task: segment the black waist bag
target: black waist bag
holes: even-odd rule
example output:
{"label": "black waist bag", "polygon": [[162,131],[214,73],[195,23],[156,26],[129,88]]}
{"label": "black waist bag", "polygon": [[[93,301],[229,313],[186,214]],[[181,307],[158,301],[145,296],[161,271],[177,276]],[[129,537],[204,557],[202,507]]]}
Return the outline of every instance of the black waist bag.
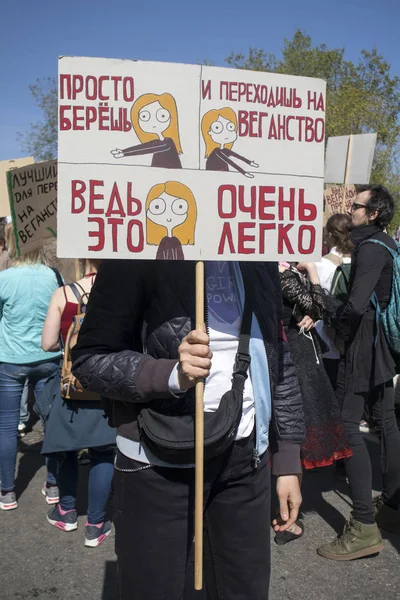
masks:
{"label": "black waist bag", "polygon": [[[238,349],[236,356],[232,381],[232,388],[224,394],[216,412],[204,412],[204,449],[205,461],[224,453],[233,443],[242,417],[244,388],[250,363],[249,346],[252,315],[251,307],[246,301],[243,317]],[[147,448],[160,460],[173,464],[193,464],[195,460],[195,417],[191,414],[179,416],[167,415],[146,407],[138,413],[138,422],[141,439]]]}

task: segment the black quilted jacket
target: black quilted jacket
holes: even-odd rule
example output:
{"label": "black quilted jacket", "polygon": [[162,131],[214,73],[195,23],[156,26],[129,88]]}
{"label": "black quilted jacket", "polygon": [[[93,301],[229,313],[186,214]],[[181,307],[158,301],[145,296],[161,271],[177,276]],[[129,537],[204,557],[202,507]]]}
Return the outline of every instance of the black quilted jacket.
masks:
{"label": "black quilted jacket", "polygon": [[[112,418],[120,436],[139,441],[136,415],[142,404],[152,402],[155,407],[175,402],[169,391],[168,380],[178,358],[178,348],[183,337],[195,328],[195,263],[180,261],[130,261],[110,260],[102,264],[91,293],[86,315],[77,344],[73,351],[73,371],[83,386],[112,400]],[[272,410],[272,437],[271,446],[275,448],[275,472],[300,472],[299,447],[305,435],[302,400],[295,370],[287,344],[281,337],[282,300],[277,263],[240,263],[246,292],[251,295],[254,309],[262,332],[269,361],[273,403]],[[193,400],[193,389],[186,394],[188,403]]]}

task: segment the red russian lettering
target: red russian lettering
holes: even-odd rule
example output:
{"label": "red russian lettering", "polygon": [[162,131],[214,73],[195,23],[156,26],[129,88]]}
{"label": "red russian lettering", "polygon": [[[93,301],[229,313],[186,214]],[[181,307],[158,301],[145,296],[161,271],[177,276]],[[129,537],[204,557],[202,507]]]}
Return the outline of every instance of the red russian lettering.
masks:
{"label": "red russian lettering", "polygon": [[96,192],[96,187],[104,187],[104,181],[100,180],[89,180],[89,214],[104,214],[104,208],[95,208],[95,202],[99,200],[104,200],[104,196],[102,193],[98,194]]}
{"label": "red russian lettering", "polygon": [[[109,217],[116,214],[122,217],[126,216],[122,203],[117,183],[114,182],[111,193],[108,207],[106,212],[106,216]],[[114,203],[116,205],[114,208]]]}
{"label": "red russian lettering", "polygon": [[278,133],[275,124],[275,120],[274,115],[271,115],[270,123],[269,128],[268,139],[279,139],[278,137]]}
{"label": "red russian lettering", "polygon": [[250,103],[254,102],[253,97],[253,91],[255,86],[254,86],[251,84],[247,84],[246,89],[246,101]]}
{"label": "red russian lettering", "polygon": [[318,101],[316,105],[316,109],[317,111],[320,110],[325,111],[324,102],[324,97],[322,93],[321,92]]}
{"label": "red russian lettering", "polygon": [[275,230],[276,228],[276,224],[271,223],[265,224],[267,223],[260,223],[259,227],[260,233],[260,254],[265,254],[266,246],[266,232],[268,231]]}
{"label": "red russian lettering", "polygon": [[109,100],[110,99],[109,95],[105,95],[103,92],[103,82],[111,80],[109,76],[102,76],[99,78],[98,85],[98,96],[100,100],[105,101]]}
{"label": "red russian lettering", "polygon": [[302,125],[305,120],[305,117],[303,116],[297,116],[296,119],[298,122],[298,141],[303,141],[303,130]]}
{"label": "red russian lettering", "polygon": [[134,81],[132,77],[124,77],[123,82],[123,97],[125,102],[129,102],[133,101],[134,97]]}
{"label": "red russian lettering", "polygon": [[122,77],[120,76],[111,76],[111,80],[113,81],[114,85],[114,100],[119,100],[118,85],[122,80]]}
{"label": "red russian lettering", "polygon": [[[71,180],[71,213],[76,214],[82,213],[85,208],[85,200],[83,195],[86,190],[86,184],[81,180]],[[79,199],[81,204],[78,207],[76,203],[77,199]]]}
{"label": "red russian lettering", "polygon": [[[315,121],[315,141],[319,143],[323,142],[325,138],[325,123],[324,119],[318,117]],[[320,126],[320,130],[318,129]]]}
{"label": "red russian lettering", "polygon": [[267,104],[268,100],[268,90],[267,86],[263,85],[261,87],[261,95],[260,93],[261,99],[261,103],[266,104]]}
{"label": "red russian lettering", "polygon": [[203,80],[202,81],[202,99],[209,98],[207,99],[211,99],[211,80],[208,80],[207,83]]}
{"label": "red russian lettering", "polygon": [[137,253],[143,251],[144,245],[144,236],[143,227],[142,223],[138,220],[133,219],[128,222],[127,233],[127,246],[129,251],[133,253]]}
{"label": "red russian lettering", "polygon": [[82,75],[73,75],[72,80],[72,99],[76,100],[77,94],[82,92],[84,87],[84,80]]}
{"label": "red russian lettering", "polygon": [[232,101],[238,101],[238,82],[230,82],[229,87],[229,100]]}
{"label": "red russian lettering", "polygon": [[289,130],[289,125],[290,121],[294,120],[297,118],[293,116],[287,116],[286,119],[286,127],[285,131],[286,139],[290,141],[294,141],[294,137],[290,135]]}
{"label": "red russian lettering", "polygon": [[112,246],[113,252],[117,252],[118,250],[118,227],[119,225],[123,225],[124,222],[122,218],[116,218],[112,217],[114,218],[108,218],[107,222],[110,226],[111,224],[112,238]]}
{"label": "red russian lettering", "polygon": [[277,201],[273,200],[266,200],[266,196],[269,194],[275,194],[276,190],[275,186],[260,186],[259,193],[259,220],[275,220],[275,214],[271,212],[266,212],[266,209],[275,207]]}
{"label": "red russian lettering", "polygon": [[240,137],[247,136],[248,134],[249,129],[248,118],[248,112],[243,110],[239,110],[238,113],[238,134]]}
{"label": "red russian lettering", "polygon": [[231,254],[235,254],[235,249],[234,247],[232,234],[230,224],[231,223],[227,222],[225,223],[224,223],[220,241],[218,249],[218,254],[221,255],[224,253],[225,247],[225,243],[228,242],[229,247],[229,251]]}
{"label": "red russian lettering", "polygon": [[285,252],[284,247],[285,245],[289,254],[294,254],[294,251],[288,236],[288,232],[293,228],[293,224],[284,225],[279,223],[278,228],[278,254],[282,254]]}
{"label": "red russian lettering", "polygon": [[[71,75],[60,74],[60,98],[63,99],[66,97],[67,99],[71,99]],[[66,92],[65,94],[65,89],[64,85],[66,81]]]}
{"label": "red russian lettering", "polygon": [[255,111],[250,111],[249,114],[249,136],[252,137],[258,137],[258,136],[257,132],[254,132],[253,125],[257,123],[258,115],[259,114]]}
{"label": "red russian lettering", "polygon": [[132,129],[132,124],[130,119],[128,116],[127,110],[125,107],[123,110],[122,108],[123,122],[123,131],[128,132]]}
{"label": "red russian lettering", "polygon": [[[298,246],[300,254],[312,254],[315,248],[316,232],[314,226],[308,225],[303,225],[299,227],[298,236]],[[306,233],[309,233],[308,247],[305,246],[304,237]]]}
{"label": "red russian lettering", "polygon": [[250,199],[251,201],[249,207],[245,203],[245,189],[243,185],[240,185],[239,188],[238,202],[239,210],[244,213],[249,213],[252,219],[256,219],[256,211],[257,197],[256,199],[257,190],[256,186],[252,186],[251,189]]}
{"label": "red russian lettering", "polygon": [[295,216],[295,188],[290,188],[290,199],[285,201],[284,196],[284,188],[279,186],[278,208],[279,220],[281,221],[285,220],[284,215],[284,210],[289,209],[289,220],[294,222]]}
{"label": "red russian lettering", "polygon": [[269,94],[267,106],[270,107],[275,107],[276,105],[275,101],[274,92],[273,88],[270,88],[270,92]]}
{"label": "red russian lettering", "polygon": [[61,107],[60,105],[59,121],[60,125],[60,130],[63,131],[69,130],[72,128],[72,124],[70,119],[65,116],[65,112],[71,110],[71,106],[62,105]]}
{"label": "red russian lettering", "polygon": [[296,108],[301,108],[302,106],[302,98],[297,96],[297,91],[295,88],[293,91],[293,107]]}
{"label": "red russian lettering", "polygon": [[[220,83],[220,99],[229,100],[228,86],[228,82],[224,81],[223,81],[221,82]],[[223,88],[225,88],[225,98],[223,95]]]}
{"label": "red russian lettering", "polygon": [[255,235],[246,235],[245,232],[246,229],[250,229],[255,230],[255,223],[238,223],[238,254],[255,254],[255,248],[249,248],[244,245],[250,242],[254,244],[255,240]]}
{"label": "red russian lettering", "polygon": [[99,226],[97,231],[89,231],[88,234],[90,238],[97,238],[98,242],[97,245],[88,246],[88,250],[97,252],[104,250],[105,238],[105,226],[104,219],[97,217],[89,217],[88,220],[89,223],[95,223]]}
{"label": "red russian lettering", "polygon": [[263,119],[264,117],[268,118],[268,113],[264,112],[260,112],[262,113],[259,113],[259,124],[258,133],[258,137],[262,137],[263,131]]}
{"label": "red russian lettering", "polygon": [[[142,204],[140,200],[132,196],[132,183],[128,181],[127,192],[127,215],[130,216],[136,216],[141,213],[142,208]],[[133,207],[135,206],[136,208]]]}
{"label": "red russian lettering", "polygon": [[240,102],[242,99],[242,97],[246,96],[247,90],[247,85],[243,82],[239,82],[238,87],[239,87],[238,94],[238,98]]}
{"label": "red russian lettering", "polygon": [[317,215],[317,209],[315,205],[310,203],[304,203],[304,189],[299,189],[299,221],[314,221]]}
{"label": "red russian lettering", "polygon": [[260,85],[254,84],[254,98],[253,102],[255,103],[257,102],[261,102],[260,93]]}
{"label": "red russian lettering", "polygon": [[[233,185],[221,185],[218,190],[218,213],[220,218],[235,218],[237,211],[237,200],[236,187]],[[230,210],[224,212],[224,196],[225,192],[228,192],[228,201]]]}
{"label": "red russian lettering", "polygon": [[314,120],[310,117],[306,117],[305,124],[305,141],[308,142],[313,142],[314,140]]}
{"label": "red russian lettering", "polygon": [[[92,101],[97,99],[97,78],[93,76],[90,75],[86,77],[85,84],[85,94],[87,99],[92,100]],[[91,84],[91,88],[93,89],[90,89],[90,83]]]}
{"label": "red russian lettering", "polygon": [[109,130],[110,128],[109,122],[110,118],[108,103],[101,103],[100,102],[98,111],[99,117],[99,130]]}
{"label": "red russian lettering", "polygon": [[86,125],[85,126],[86,130],[89,130],[91,124],[96,122],[97,118],[97,111],[96,107],[87,106],[86,108],[85,121]]}
{"label": "red russian lettering", "polygon": [[[73,106],[72,110],[73,114],[73,130],[75,131],[80,130],[84,130],[84,125],[79,125],[79,122],[84,122],[84,114],[83,114],[85,109],[84,106]],[[81,117],[79,114],[80,110],[82,113]]]}

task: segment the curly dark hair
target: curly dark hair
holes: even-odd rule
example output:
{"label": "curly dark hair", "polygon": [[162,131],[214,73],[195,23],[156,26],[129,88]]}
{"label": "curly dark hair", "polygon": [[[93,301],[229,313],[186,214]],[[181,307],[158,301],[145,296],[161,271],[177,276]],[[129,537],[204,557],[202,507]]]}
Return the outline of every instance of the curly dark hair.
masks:
{"label": "curly dark hair", "polygon": [[328,220],[326,226],[326,230],[331,236],[339,252],[345,255],[349,255],[354,247],[349,237],[352,227],[351,217],[346,214],[334,214]]}
{"label": "curly dark hair", "polygon": [[366,205],[367,214],[369,215],[377,211],[378,215],[374,222],[377,227],[384,229],[389,225],[393,218],[395,213],[395,206],[393,198],[388,189],[380,185],[364,185],[360,186],[357,186],[357,192],[361,193],[366,191],[370,191],[370,197]]}

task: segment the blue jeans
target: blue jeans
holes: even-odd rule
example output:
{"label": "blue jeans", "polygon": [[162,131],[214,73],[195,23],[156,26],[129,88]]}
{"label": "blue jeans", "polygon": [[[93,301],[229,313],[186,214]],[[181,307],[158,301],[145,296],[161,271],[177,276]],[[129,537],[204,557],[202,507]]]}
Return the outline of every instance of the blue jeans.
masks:
{"label": "blue jeans", "polygon": [[[59,359],[50,361],[21,365],[6,363],[0,363],[0,470],[1,490],[5,492],[14,491],[14,484],[18,437],[18,426],[20,418],[20,409],[21,399],[26,380],[31,384],[37,401],[43,389],[46,381],[59,367]],[[57,464],[54,460],[47,464],[48,470],[47,482],[55,483]]]}
{"label": "blue jeans", "polygon": [[[89,448],[89,454],[91,463],[88,486],[88,517],[87,519],[89,524],[98,524],[104,522],[106,506],[110,492],[113,473],[114,451],[114,447],[106,446],[108,447]],[[76,502],[78,473],[77,452],[72,451],[70,452],[61,453],[62,460],[59,463],[57,479],[60,495],[60,505],[63,510],[74,510],[76,507]]]}

